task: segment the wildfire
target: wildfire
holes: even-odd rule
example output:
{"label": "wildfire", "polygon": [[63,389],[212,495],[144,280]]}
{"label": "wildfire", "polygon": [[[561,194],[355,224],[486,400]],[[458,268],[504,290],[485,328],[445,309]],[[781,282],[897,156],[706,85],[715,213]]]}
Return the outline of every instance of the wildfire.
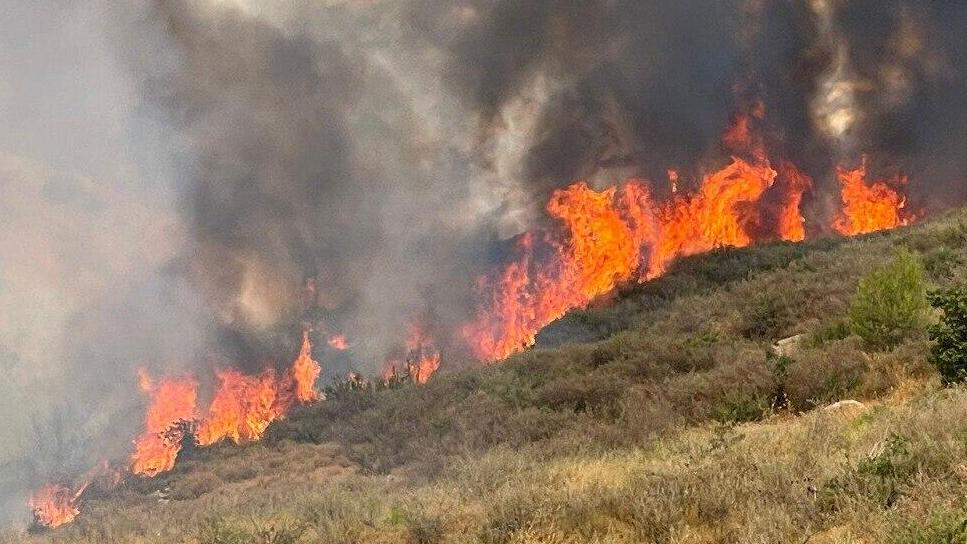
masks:
{"label": "wildfire", "polygon": [[308,332],[304,332],[300,353],[287,373],[281,376],[272,368],[252,377],[234,369],[216,369],[217,386],[207,410],[200,412],[196,407],[198,382],[190,377],[165,378],[155,384],[145,371],[140,372],[141,389],[151,396],[144,433],[135,441],[135,450],[131,458],[131,472],[150,477],[172,469],[185,439],[191,437],[199,446],[207,446],[227,438],[236,443],[259,440],[272,422],[282,417],[296,404],[313,402],[320,398],[313,385],[321,372],[321,366],[311,358],[311,345]]}
{"label": "wildfire", "polygon": [[[545,208],[555,225],[547,230],[522,233],[515,241],[515,256],[493,273],[477,279],[478,309],[476,317],[458,330],[475,356],[484,361],[500,360],[533,344],[539,330],[575,308],[584,307],[627,281],[644,281],[663,275],[674,260],[725,246],[744,247],[761,240],[776,239],[797,242],[808,238],[807,225],[802,210],[805,195],[813,189],[813,180],[789,161],[780,161],[774,170],[756,126],[764,117],[764,106],[756,102],[749,114],[737,116],[721,140],[732,158],[723,166],[705,173],[688,189],[678,169],[667,170],[671,196],[656,201],[648,181],[633,179],[619,186],[596,190],[583,181],[554,191]],[[151,477],[172,469],[183,446],[189,439],[204,447],[227,439],[236,443],[259,440],[272,422],[284,417],[293,406],[320,400],[314,385],[323,370],[312,358],[309,331],[305,331],[298,356],[284,373],[270,367],[255,376],[230,368],[215,369],[215,388],[207,405],[198,406],[198,382],[192,375],[154,379],[144,371],[139,371],[139,387],[149,398],[143,433],[136,439],[128,466],[131,473]],[[901,192],[882,181],[868,183],[865,158],[858,168],[836,170],[841,186],[842,210],[829,225],[810,225],[810,231],[834,230],[848,236],[901,226],[912,220]],[[441,354],[423,321],[413,321],[396,351],[385,361],[383,377],[388,380],[404,372],[413,382],[425,383],[441,364]],[[29,502],[39,524],[54,527],[71,521],[79,513],[75,503],[89,483],[90,478],[76,490],[54,483],[41,488]],[[325,340],[332,350],[349,349],[346,335],[335,334]],[[318,291],[314,279],[306,282],[305,306],[313,305]],[[905,178],[899,178],[898,189],[906,183]]]}
{"label": "wildfire", "polygon": [[[537,331],[574,308],[586,306],[590,301],[640,274],[643,279],[658,277],[675,258],[707,251],[720,246],[747,246],[754,240],[745,227],[754,219],[754,205],[773,184],[778,174],[766,164],[754,164],[734,157],[729,165],[704,177],[698,191],[685,195],[677,193],[665,204],[655,204],[644,181],[632,180],[621,187],[595,191],[582,182],[554,192],[547,207],[548,214],[560,221],[562,234],[545,233],[541,240],[526,234],[518,240],[518,259],[508,264],[500,275],[479,281],[479,291],[487,298],[475,322],[464,327],[463,334],[478,357],[487,360],[501,359],[534,343]],[[538,256],[549,252],[551,259]]]}
{"label": "wildfire", "polygon": [[384,380],[389,380],[398,375],[401,370],[405,369],[410,379],[417,383],[423,384],[427,382],[429,378],[440,366],[441,356],[432,339],[426,332],[423,324],[417,320],[410,323],[404,343],[405,353],[402,361],[390,358],[384,365],[382,375]]}
{"label": "wildfire", "polygon": [[[841,186],[842,212],[834,219],[833,226],[836,231],[845,235],[856,235],[894,228],[908,224],[911,219],[904,214],[906,199],[902,194],[883,181],[866,182],[867,174],[866,158],[854,169],[837,168],[837,176]],[[902,186],[906,185],[906,177],[899,176],[897,185]]]}
{"label": "wildfire", "polygon": [[662,275],[674,258],[705,252],[721,246],[745,247],[754,240],[745,228],[754,218],[752,207],[773,184],[777,174],[767,165],[755,165],[738,158],[733,158],[731,164],[704,177],[698,191],[689,195],[675,197],[657,210],[658,230],[649,251],[648,268],[644,278],[652,278]]}
{"label": "wildfire", "polygon": [[780,237],[785,241],[798,242],[805,240],[806,236],[805,221],[801,211],[801,205],[805,193],[813,188],[813,180],[801,171],[791,162],[783,161],[781,165],[782,178],[784,182],[784,192],[779,214],[778,225]]}
{"label": "wildfire", "polygon": [[278,403],[279,384],[274,370],[270,369],[256,376],[249,376],[233,369],[220,369],[215,372],[219,382],[219,386],[212,400],[207,414],[199,424],[196,436],[199,445],[204,446],[213,444],[224,439],[229,439],[236,443],[259,440],[270,423],[281,417],[286,407]]}
{"label": "wildfire", "polygon": [[421,384],[426,383],[430,376],[440,367],[440,353],[436,348],[433,341],[425,332],[421,324],[411,324],[405,343],[408,353],[407,362],[410,374],[416,382]]}
{"label": "wildfire", "polygon": [[80,512],[76,502],[84,492],[97,477],[109,470],[108,463],[103,461],[85,474],[81,479],[81,483],[73,489],[67,486],[59,484],[47,484],[33,494],[28,502],[35,521],[39,525],[52,528],[71,522]]}
{"label": "wildfire", "polygon": [[[545,210],[558,222],[558,229],[521,235],[516,242],[516,257],[497,273],[478,279],[479,309],[475,319],[460,330],[475,356],[483,360],[500,360],[533,344],[538,331],[574,308],[586,307],[592,300],[633,279],[644,280],[660,277],[675,259],[723,247],[745,247],[759,240],[776,239],[798,242],[807,238],[806,223],[801,211],[804,195],[812,189],[814,181],[789,161],[780,161],[781,175],[771,167],[762,139],[753,130],[754,121],[763,119],[765,109],[757,104],[749,115],[736,116],[732,127],[723,134],[723,146],[736,153],[729,164],[704,176],[693,192],[680,191],[678,170],[668,170],[673,191],[668,201],[655,203],[645,182],[631,179],[622,186],[595,191],[582,181],[554,192]],[[903,214],[904,196],[880,181],[867,186],[865,162],[855,170],[838,170],[843,189],[843,209],[832,228],[848,236],[908,224]]]}
{"label": "wildfire", "polygon": [[29,500],[29,504],[36,522],[41,525],[53,528],[71,522],[80,512],[76,505],[76,500],[84,490],[86,485],[76,492],[60,484],[47,484],[35,493]]}
{"label": "wildfire", "polygon": [[145,430],[135,442],[135,450],[131,457],[130,469],[134,473],[152,477],[173,468],[178,453],[181,449],[185,433],[183,422],[189,422],[196,419],[197,383],[192,377],[180,377],[166,378],[155,383],[143,368],[139,372],[140,389],[151,398],[145,417]]}

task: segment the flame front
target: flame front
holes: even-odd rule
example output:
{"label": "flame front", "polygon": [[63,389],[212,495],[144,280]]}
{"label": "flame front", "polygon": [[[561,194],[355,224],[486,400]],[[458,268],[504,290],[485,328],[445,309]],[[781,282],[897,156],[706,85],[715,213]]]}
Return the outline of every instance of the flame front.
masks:
{"label": "flame front", "polygon": [[[668,201],[655,203],[645,182],[632,179],[622,186],[595,191],[582,181],[554,192],[546,208],[549,215],[558,221],[558,230],[525,233],[516,240],[516,257],[497,273],[478,279],[479,309],[475,318],[460,331],[474,355],[483,360],[497,361],[534,344],[537,332],[570,310],[587,306],[592,300],[633,279],[646,280],[662,276],[675,259],[724,247],[745,247],[757,241],[775,239],[797,242],[807,238],[806,222],[801,209],[805,194],[813,189],[813,180],[789,161],[780,162],[781,175],[771,167],[763,143],[750,131],[749,116],[739,116],[723,137],[724,144],[748,159],[733,156],[729,165],[705,175],[694,192],[678,191],[678,171],[668,171],[674,189]],[[903,195],[881,181],[866,185],[866,161],[856,170],[838,169],[844,207],[831,226],[847,236],[909,224]],[[763,112],[755,109],[752,118],[761,119]]]}
{"label": "flame front", "polygon": [[141,390],[151,397],[145,418],[145,430],[135,442],[135,450],[131,456],[130,470],[134,473],[152,477],[173,468],[178,453],[181,449],[185,433],[180,423],[193,421],[196,417],[197,383],[192,377],[178,377],[161,379],[156,384],[143,368],[139,373]]}
{"label": "flame front", "polygon": [[259,440],[272,422],[282,417],[296,404],[313,402],[320,398],[313,385],[321,372],[321,366],[311,358],[311,344],[308,332],[304,332],[300,352],[289,371],[281,376],[272,368],[252,377],[234,369],[215,369],[217,385],[207,409],[200,412],[197,408],[197,380],[189,377],[165,378],[155,383],[144,371],[140,371],[140,386],[151,398],[145,421],[145,431],[135,442],[135,450],[131,458],[131,471],[136,474],[151,477],[172,469],[188,432],[199,446],[207,446],[225,439],[238,443]]}
{"label": "flame front", "polygon": [[[765,118],[764,106],[757,102],[748,114],[737,116],[721,141],[732,157],[726,165],[701,176],[693,190],[686,189],[678,169],[667,170],[671,193],[664,201],[655,200],[648,181],[632,179],[620,186],[596,190],[583,181],[554,191],[545,209],[556,225],[548,230],[527,232],[517,237],[510,262],[477,280],[478,310],[474,318],[457,330],[474,355],[484,361],[497,361],[534,344],[538,331],[574,308],[581,308],[629,281],[643,281],[661,276],[676,259],[722,247],[744,247],[761,240],[803,241],[810,233],[835,231],[848,236],[907,225],[915,217],[905,210],[904,177],[893,186],[881,181],[867,183],[866,160],[854,169],[837,169],[843,208],[830,224],[807,224],[802,209],[805,195],[813,189],[813,180],[790,162],[780,160],[778,172],[772,168],[766,149],[754,127]],[[215,370],[216,384],[208,405],[198,408],[198,383],[193,376],[152,379],[144,370],[139,373],[140,388],[150,397],[143,432],[135,441],[129,464],[131,473],[152,477],[172,469],[186,438],[204,447],[226,439],[238,443],[261,439],[269,426],[296,405],[320,400],[314,384],[323,370],[313,358],[309,332],[305,330],[299,354],[285,373],[270,368],[254,376],[226,368]],[[423,321],[412,321],[404,338],[384,366],[385,380],[405,372],[412,381],[424,384],[440,366],[441,354]],[[52,527],[71,521],[78,513],[76,502],[87,483],[75,491],[54,483],[41,488],[29,502],[38,523]],[[350,345],[342,334],[327,337],[330,348],[345,351]],[[318,293],[314,280],[307,280],[305,304],[311,307]]]}
{"label": "flame front", "polygon": [[778,219],[778,227],[780,236],[784,241],[799,242],[805,240],[806,236],[805,220],[802,214],[801,207],[804,195],[807,191],[811,190],[814,184],[812,179],[789,161],[783,161],[781,165],[782,178],[784,182],[784,191]]}
{"label": "flame front", "polygon": [[259,440],[262,436],[269,424],[282,416],[286,407],[279,405],[279,384],[274,370],[268,370],[256,376],[250,376],[233,369],[218,369],[216,373],[219,384],[206,416],[199,424],[196,435],[199,446],[211,445],[224,439],[229,439],[236,443]]}
{"label": "flame front", "polygon": [[744,247],[752,243],[753,239],[745,227],[754,220],[753,206],[773,184],[777,174],[766,164],[753,164],[741,159],[733,157],[731,164],[711,174],[705,176],[697,192],[686,196],[677,196],[661,207],[658,212],[658,230],[649,251],[650,258],[645,278],[654,278],[664,273],[670,263],[676,258],[705,252],[722,246]]}
{"label": "flame front", "polygon": [[[856,169],[837,168],[837,176],[841,186],[842,212],[834,219],[833,226],[839,233],[852,236],[894,228],[908,224],[912,218],[905,216],[906,199],[903,195],[883,181],[867,182],[867,165],[865,158]],[[897,185],[902,186],[906,185],[906,178],[900,176]]]}
{"label": "flame front", "polygon": [[[734,157],[729,165],[704,177],[698,191],[687,195],[675,194],[666,204],[655,204],[644,181],[632,180],[621,187],[595,191],[582,182],[554,192],[547,207],[548,214],[560,221],[562,234],[545,233],[541,240],[528,233],[518,240],[518,257],[496,276],[480,280],[478,288],[485,301],[476,319],[461,331],[477,357],[487,360],[501,359],[534,343],[537,331],[574,308],[583,306],[639,274],[642,280],[660,276],[675,258],[699,253],[723,246],[744,247],[754,242],[746,227],[756,219],[754,205],[774,183],[777,173],[766,164],[755,164]],[[539,258],[537,254],[550,252],[551,258]]]}
{"label": "flame front", "polygon": [[76,500],[80,493],[58,484],[48,484],[33,494],[29,501],[29,506],[37,523],[43,526],[53,528],[71,522],[80,512],[76,505]]}

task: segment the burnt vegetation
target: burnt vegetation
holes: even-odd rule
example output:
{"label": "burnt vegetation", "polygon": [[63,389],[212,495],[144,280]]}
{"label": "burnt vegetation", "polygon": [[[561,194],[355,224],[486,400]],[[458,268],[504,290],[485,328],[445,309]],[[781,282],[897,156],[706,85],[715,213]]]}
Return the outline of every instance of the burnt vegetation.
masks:
{"label": "burnt vegetation", "polygon": [[[937,366],[946,385],[962,380],[963,286],[967,280],[967,216],[963,210],[917,226],[851,240],[824,239],[802,244],[773,244],[682,259],[662,279],[622,288],[613,298],[572,313],[543,332],[537,346],[498,365],[440,371],[422,386],[402,375],[378,384],[354,378],[328,388],[326,401],[300,408],[271,426],[263,443],[186,450],[174,471],[156,479],[124,482],[116,491],[92,495],[75,524],[33,538],[77,542],[125,541],[134,533],[145,543],[184,538],[191,542],[678,542],[687,533],[703,542],[784,541],[840,542],[854,538],[887,542],[961,542],[967,517],[954,500],[967,491],[963,418],[967,413],[967,392],[941,386]],[[177,524],[155,521],[159,509]],[[944,313],[928,311],[927,298]]]}

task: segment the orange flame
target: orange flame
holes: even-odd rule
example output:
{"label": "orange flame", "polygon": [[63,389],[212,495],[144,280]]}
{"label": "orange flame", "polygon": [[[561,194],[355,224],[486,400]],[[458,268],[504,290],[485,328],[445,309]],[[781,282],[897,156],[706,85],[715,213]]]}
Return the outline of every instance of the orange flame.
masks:
{"label": "orange flame", "polygon": [[408,334],[405,343],[408,352],[407,359],[410,374],[416,382],[421,384],[426,383],[431,375],[439,368],[441,355],[435,347],[433,340],[426,334],[422,324],[414,322],[410,325]]}
{"label": "orange flame", "polygon": [[781,166],[782,177],[784,182],[784,192],[780,210],[778,230],[782,240],[797,242],[803,241],[806,237],[805,222],[801,212],[801,204],[805,193],[813,188],[813,180],[789,161],[782,161]]}
{"label": "orange flame", "polygon": [[207,415],[198,426],[196,435],[199,446],[207,446],[227,438],[236,443],[259,440],[270,423],[279,418],[284,412],[284,407],[278,404],[279,384],[274,370],[270,369],[257,376],[249,376],[232,369],[220,369],[215,371],[220,384],[209,407]]}
{"label": "orange flame", "polygon": [[28,504],[32,511],[35,521],[40,525],[52,528],[71,522],[80,512],[76,505],[76,500],[85,488],[76,492],[64,486],[57,484],[47,484],[35,493],[30,499]]}
{"label": "orange flame", "polygon": [[658,209],[658,231],[651,250],[646,278],[653,278],[661,275],[675,258],[704,252],[722,246],[744,247],[752,243],[753,239],[746,229],[753,215],[751,208],[773,184],[777,174],[766,164],[752,164],[734,156],[730,165],[705,176],[698,191],[686,196],[677,196]]}
{"label": "orange flame", "polygon": [[311,358],[311,344],[308,332],[304,332],[300,352],[289,371],[281,377],[272,368],[252,377],[234,369],[215,369],[218,385],[206,410],[200,414],[196,406],[198,385],[194,378],[184,377],[162,379],[156,384],[144,370],[138,372],[141,389],[151,396],[144,433],[135,441],[135,450],[131,457],[131,472],[150,477],[172,469],[188,432],[200,446],[207,446],[227,438],[237,443],[259,440],[272,422],[280,418],[297,403],[309,403],[318,400],[319,396],[315,389],[315,382],[321,372],[321,366]]}
{"label": "orange flame", "polygon": [[441,357],[440,353],[435,346],[435,342],[426,332],[422,323],[418,321],[412,321],[409,326],[407,335],[404,342],[405,354],[402,361],[395,359],[390,359],[385,362],[382,373],[383,380],[387,381],[399,376],[401,371],[405,369],[410,379],[417,383],[423,384],[427,382],[431,375],[437,371],[440,365]]}
{"label": "orange flame", "polygon": [[622,187],[595,191],[582,182],[554,192],[547,207],[548,213],[563,225],[564,236],[544,235],[543,244],[551,248],[551,259],[538,259],[534,235],[523,235],[518,242],[518,259],[508,264],[495,279],[483,278],[477,287],[486,298],[477,319],[463,328],[462,332],[476,356],[486,360],[501,359],[534,343],[537,331],[574,308],[586,306],[593,299],[611,291],[619,284],[632,279],[645,262],[642,277],[651,278],[661,275],[671,261],[680,256],[696,254],[721,246],[747,246],[754,240],[745,228],[752,215],[750,208],[774,182],[777,173],[766,164],[753,164],[734,157],[731,164],[704,177],[698,191],[686,196],[675,195],[665,204],[656,206],[644,182],[631,180]]}
{"label": "orange flame", "polygon": [[98,476],[110,469],[106,460],[97,465],[83,476],[80,483],[75,490],[60,484],[47,484],[33,494],[28,502],[36,523],[45,527],[54,528],[72,521],[80,513],[77,502],[83,493]]}
{"label": "orange flame", "polygon": [[192,377],[182,377],[166,378],[155,383],[144,369],[139,369],[139,379],[141,390],[150,395],[151,400],[145,418],[145,430],[135,442],[135,450],[131,457],[130,469],[134,473],[152,477],[173,468],[184,437],[184,430],[179,423],[192,421],[196,418],[197,382]]}
{"label": "orange flame", "polygon": [[319,400],[319,395],[315,389],[315,383],[321,373],[322,369],[319,363],[313,360],[311,355],[312,347],[308,331],[304,331],[303,335],[303,339],[299,355],[292,365],[291,374],[294,381],[296,392],[296,399],[302,403],[310,403]]}
{"label": "orange flame", "polygon": [[[908,224],[912,218],[905,215],[904,210],[906,203],[905,196],[882,181],[866,182],[867,172],[867,165],[865,157],[857,168],[850,170],[842,168],[837,168],[837,174],[841,187],[841,198],[843,207],[839,215],[834,219],[833,226],[836,231],[845,235],[856,235],[894,228]],[[897,185],[902,186],[906,185],[906,178],[900,175]]]}

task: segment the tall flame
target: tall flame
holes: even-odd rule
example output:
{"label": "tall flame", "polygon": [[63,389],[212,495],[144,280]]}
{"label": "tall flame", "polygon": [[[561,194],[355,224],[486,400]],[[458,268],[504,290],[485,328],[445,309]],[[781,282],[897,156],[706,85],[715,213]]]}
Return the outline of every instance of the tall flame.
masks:
{"label": "tall flame", "polygon": [[299,355],[292,365],[291,375],[294,382],[297,402],[306,403],[311,403],[319,400],[319,395],[315,388],[315,384],[321,373],[322,369],[319,363],[312,359],[312,347],[308,331],[304,331]]}
{"label": "tall flame", "polygon": [[80,512],[77,505],[77,501],[94,480],[109,469],[107,461],[102,461],[83,476],[79,484],[72,488],[61,484],[47,484],[34,493],[30,498],[28,503],[36,523],[42,526],[52,528],[71,522]]}
{"label": "tall flame", "polygon": [[164,378],[155,383],[143,369],[140,373],[141,387],[151,398],[145,421],[145,431],[135,442],[135,450],[131,457],[131,472],[150,477],[172,469],[183,442],[189,435],[201,446],[207,446],[225,439],[238,443],[259,440],[272,422],[282,417],[296,404],[313,402],[320,398],[313,385],[321,372],[321,366],[312,359],[309,334],[305,331],[299,355],[288,372],[281,376],[272,368],[252,377],[234,369],[216,369],[217,387],[206,410],[200,412],[197,407],[197,381],[190,377]]}
{"label": "tall flame", "polygon": [[782,161],[781,169],[784,188],[783,198],[779,212],[778,227],[780,236],[784,241],[799,242],[805,240],[806,236],[805,221],[801,211],[801,207],[804,194],[813,188],[813,180],[789,161]]}
{"label": "tall flame", "polygon": [[278,404],[279,384],[274,370],[270,369],[256,376],[249,376],[232,369],[218,369],[216,373],[219,384],[205,417],[199,424],[196,436],[199,445],[204,446],[213,444],[224,439],[229,439],[236,443],[259,440],[270,423],[279,418],[284,412],[284,407]]}
{"label": "tall flame", "polygon": [[74,491],[67,487],[59,484],[48,484],[33,494],[28,503],[36,522],[41,525],[53,528],[71,522],[80,512],[76,504],[76,500],[85,488],[78,491]]}
{"label": "tall flame", "polygon": [[[906,200],[903,194],[891,187],[885,181],[874,181],[867,184],[867,163],[865,157],[860,165],[853,169],[837,168],[837,176],[841,186],[842,212],[834,219],[833,226],[836,231],[845,235],[856,235],[894,228],[908,224],[912,218],[905,215]],[[906,178],[900,175],[897,185],[902,186],[906,184]]]}
{"label": "tall flame", "polygon": [[[632,180],[621,187],[595,191],[582,181],[554,192],[547,207],[548,214],[560,221],[561,233],[545,233],[541,240],[527,233],[518,240],[518,258],[507,265],[499,275],[478,281],[478,292],[484,296],[484,304],[476,319],[461,330],[476,356],[486,360],[501,359],[534,343],[537,331],[574,308],[586,306],[593,299],[611,291],[619,284],[634,278],[638,270],[644,279],[660,276],[674,258],[707,251],[720,246],[746,246],[754,241],[746,226],[755,219],[752,207],[773,184],[778,174],[766,164],[753,164],[734,156],[729,165],[704,177],[698,191],[687,195],[675,194],[669,202],[659,205],[654,202],[644,182]],[[551,258],[538,256],[549,251]]]}
{"label": "tall flame", "polygon": [[145,417],[145,429],[135,442],[135,449],[131,456],[130,470],[134,473],[151,477],[172,469],[185,437],[181,422],[190,422],[196,418],[197,382],[193,377],[179,377],[165,378],[155,383],[144,369],[139,370],[140,387],[151,399]]}
{"label": "tall flame", "polygon": [[755,204],[773,184],[777,174],[766,164],[752,164],[742,159],[733,157],[732,162],[725,167],[704,177],[697,192],[684,196],[677,196],[658,209],[658,231],[651,250],[646,278],[653,278],[661,275],[675,258],[705,252],[721,246],[743,247],[753,243],[753,238],[746,230],[754,215],[750,205]]}

